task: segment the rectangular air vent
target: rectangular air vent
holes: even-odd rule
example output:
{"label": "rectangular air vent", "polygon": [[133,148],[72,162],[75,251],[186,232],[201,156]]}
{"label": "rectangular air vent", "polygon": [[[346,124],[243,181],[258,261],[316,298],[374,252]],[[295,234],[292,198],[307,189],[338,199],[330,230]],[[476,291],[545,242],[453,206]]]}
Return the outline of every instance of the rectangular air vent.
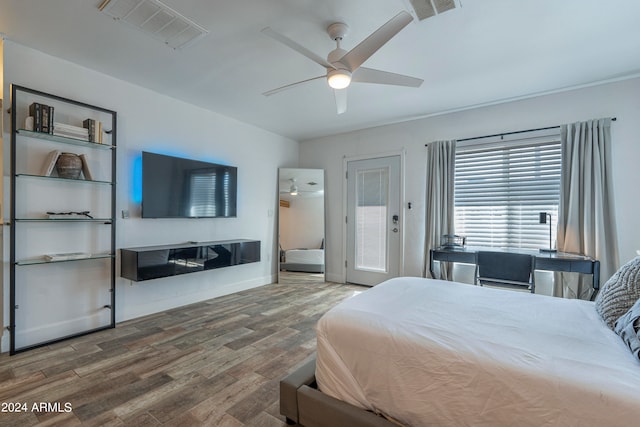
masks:
{"label": "rectangular air vent", "polygon": [[410,1],[419,20],[422,20],[458,7],[455,0],[410,0]]}
{"label": "rectangular air vent", "polygon": [[191,45],[208,34],[208,30],[185,17],[158,0],[105,0],[100,4],[99,9],[116,20],[134,27],[175,49],[182,49]]}

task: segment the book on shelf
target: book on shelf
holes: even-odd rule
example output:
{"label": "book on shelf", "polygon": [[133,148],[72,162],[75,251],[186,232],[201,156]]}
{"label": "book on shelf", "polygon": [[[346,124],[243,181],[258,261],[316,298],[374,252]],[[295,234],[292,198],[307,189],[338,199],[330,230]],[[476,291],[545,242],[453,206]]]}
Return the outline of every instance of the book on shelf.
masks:
{"label": "book on shelf", "polygon": [[54,108],[53,106],[49,106],[49,133],[51,134],[53,133],[54,115]]}
{"label": "book on shelf", "polygon": [[80,158],[82,162],[82,170],[85,180],[92,180],[94,179],[89,166],[87,156],[84,154],[80,154]]}
{"label": "book on shelf", "polygon": [[89,130],[84,127],[76,126],[64,123],[56,122],[54,124],[54,129],[67,131],[67,132],[80,134],[81,135],[88,135],[88,131]]}
{"label": "book on shelf", "polygon": [[89,141],[89,132],[87,128],[81,127],[56,122],[53,126],[53,134],[59,136]]}
{"label": "book on shelf", "polygon": [[89,141],[88,136],[84,136],[71,133],[63,131],[58,131],[54,130],[53,135],[64,137],[68,138],[81,140],[84,141]]}
{"label": "book on shelf", "polygon": [[43,176],[51,176],[51,175],[56,164],[58,158],[61,153],[61,150],[52,150],[47,156],[41,170],[40,174]]}
{"label": "book on shelf", "polygon": [[68,253],[48,254],[44,255],[45,261],[59,261],[79,259],[84,259],[92,257],[90,253],[78,252],[73,253]]}
{"label": "book on shelf", "polygon": [[40,109],[41,115],[41,132],[45,133],[49,133],[49,110],[48,106],[42,104]]}
{"label": "book on shelf", "polygon": [[41,111],[41,103],[37,103],[33,102],[29,107],[29,115],[33,117],[34,119],[33,127],[33,131],[40,132],[41,132],[42,127],[41,122],[42,118]]}
{"label": "book on shelf", "polygon": [[33,128],[29,129],[37,132],[53,133],[54,113],[54,107],[39,103],[33,102],[29,107],[29,116],[33,117]]}
{"label": "book on shelf", "polygon": [[88,130],[89,140],[91,142],[97,142],[96,125],[96,120],[94,119],[88,118],[83,121],[83,127],[87,129]]}

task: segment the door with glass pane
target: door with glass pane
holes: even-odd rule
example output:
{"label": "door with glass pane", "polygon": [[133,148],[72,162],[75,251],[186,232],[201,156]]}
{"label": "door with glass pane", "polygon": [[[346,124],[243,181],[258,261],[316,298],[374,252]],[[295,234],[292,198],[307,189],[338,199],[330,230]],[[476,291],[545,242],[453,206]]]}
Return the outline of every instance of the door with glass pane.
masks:
{"label": "door with glass pane", "polygon": [[400,155],[380,158],[347,162],[347,250],[346,281],[350,283],[373,285],[399,275],[401,223],[400,212]]}

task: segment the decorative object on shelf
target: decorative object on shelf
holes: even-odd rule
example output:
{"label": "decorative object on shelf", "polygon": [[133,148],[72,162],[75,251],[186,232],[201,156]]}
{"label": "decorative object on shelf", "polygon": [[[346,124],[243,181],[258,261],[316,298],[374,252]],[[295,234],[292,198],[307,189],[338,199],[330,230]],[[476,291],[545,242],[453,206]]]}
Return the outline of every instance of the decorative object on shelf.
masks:
{"label": "decorative object on shelf", "polygon": [[82,170],[85,180],[92,180],[94,179],[89,166],[88,162],[87,157],[85,154],[80,154],[80,158],[82,162]]}
{"label": "decorative object on shelf", "polygon": [[53,170],[56,165],[58,158],[62,152],[59,150],[53,150],[48,154],[46,159],[41,170],[41,176],[51,176]]}
{"label": "decorative object on shelf", "polygon": [[77,212],[73,211],[65,212],[55,212],[47,211],[48,219],[60,219],[85,218],[93,219],[93,215],[90,215],[90,211],[85,211]]}
{"label": "decorative object on shelf", "polygon": [[448,234],[442,236],[441,246],[446,248],[459,247],[464,247],[466,244],[466,238],[467,237],[453,234]]}
{"label": "decorative object on shelf", "polygon": [[547,216],[549,219],[549,247],[548,249],[544,248],[540,248],[540,252],[552,253],[557,252],[557,249],[552,249],[552,217],[550,213],[544,212],[540,212],[539,215],[539,223],[542,224],[546,224],[547,222]]}
{"label": "decorative object on shelf", "polygon": [[59,177],[64,178],[75,179],[79,179],[80,175],[82,171],[83,164],[82,160],[79,155],[72,153],[61,153],[58,157],[56,164],[56,168]]}
{"label": "decorative object on shelf", "polygon": [[91,258],[91,253],[77,252],[75,253],[70,253],[48,254],[44,255],[45,260],[50,262],[55,261],[60,261],[71,260]]}
{"label": "decorative object on shelf", "polygon": [[34,118],[33,116],[30,116],[26,117],[24,126],[25,130],[32,131],[34,131]]}

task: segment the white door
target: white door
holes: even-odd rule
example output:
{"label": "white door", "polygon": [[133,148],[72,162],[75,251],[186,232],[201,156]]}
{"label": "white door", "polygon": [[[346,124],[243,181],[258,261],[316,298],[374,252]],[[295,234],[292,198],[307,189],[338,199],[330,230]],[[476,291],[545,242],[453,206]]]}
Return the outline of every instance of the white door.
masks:
{"label": "white door", "polygon": [[390,278],[399,276],[400,267],[400,243],[401,239],[400,196],[400,155],[347,162],[347,237],[346,282],[373,286]]}

